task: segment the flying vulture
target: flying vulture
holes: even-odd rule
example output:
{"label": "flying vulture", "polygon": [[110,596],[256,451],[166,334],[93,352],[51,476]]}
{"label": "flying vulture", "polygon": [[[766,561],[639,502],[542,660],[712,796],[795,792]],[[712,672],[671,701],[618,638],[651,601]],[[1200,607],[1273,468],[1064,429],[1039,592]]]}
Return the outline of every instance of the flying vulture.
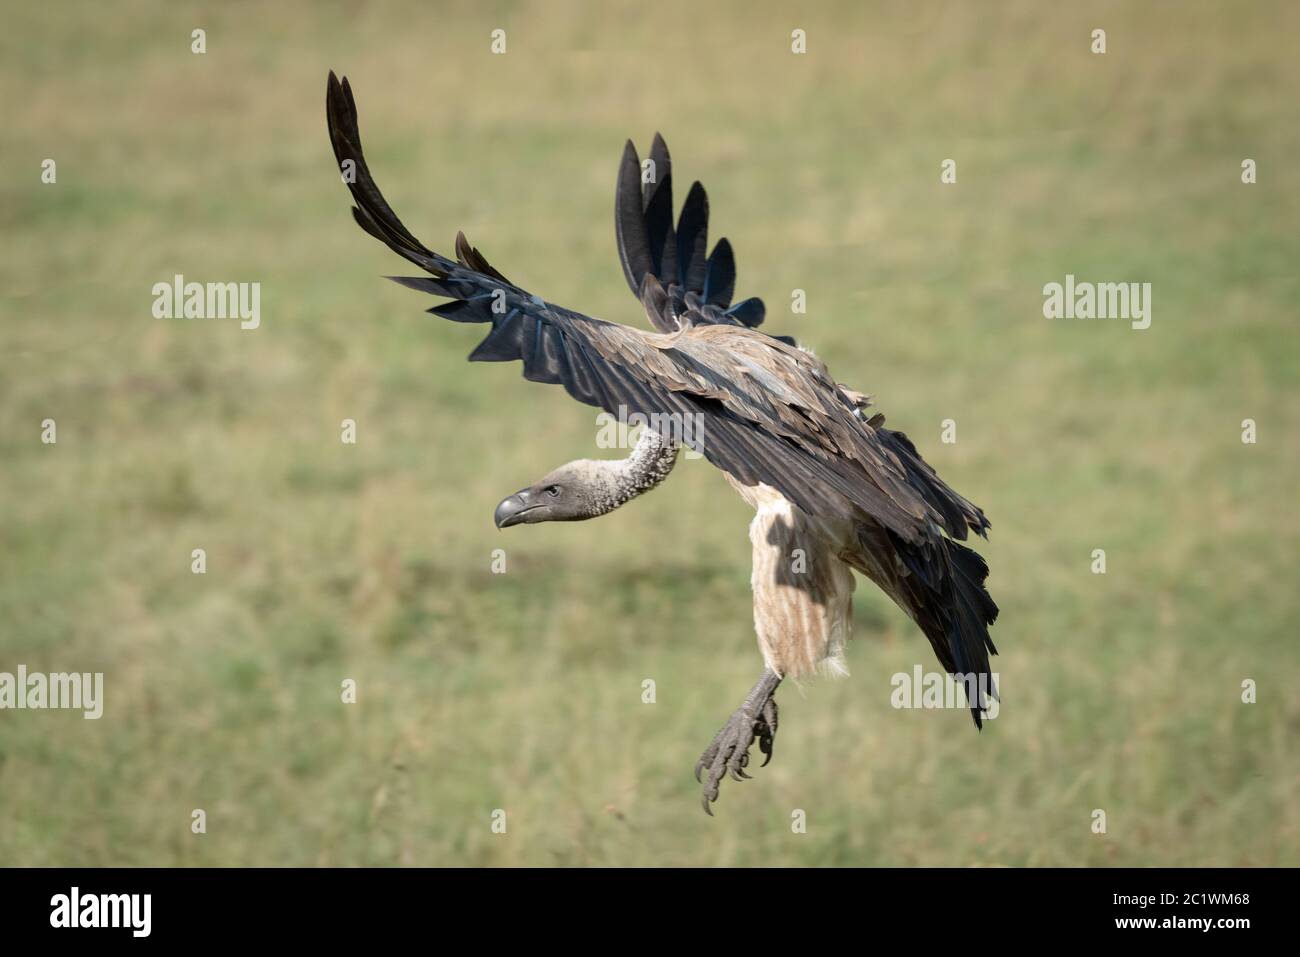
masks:
{"label": "flying vulture", "polygon": [[327,91],[327,127],[339,167],[354,199],[353,217],[364,230],[423,271],[419,277],[390,277],[407,287],[449,300],[427,311],[452,321],[489,324],[490,330],[469,361],[520,361],[527,380],[560,385],[576,400],[615,415],[636,415],[647,424],[626,460],[569,462],[501,501],[494,514],[497,527],[595,519],[653,488],[669,476],[684,441],[704,455],[757,513],[752,523],[754,623],[766,669],[706,749],[694,768],[708,813],[725,775],[744,779],[753,742],[770,761],[778,716],[774,694],[783,679],[822,671],[843,672],[843,647],[850,635],[854,570],[871,580],[908,614],[926,636],[943,668],[964,682],[977,728],[994,690],[988,655],[997,652],[987,632],[999,611],[984,586],[988,565],[962,542],[971,530],[985,537],[989,524],[981,510],[951,489],[921,457],[907,435],[885,428],[882,414],[868,415],[869,397],[836,383],[824,363],[790,339],[760,332],[765,310],[759,298],[734,302],[734,254],[726,238],[707,249],[708,201],[700,182],[692,184],[674,227],[671,156],[658,135],[644,165],[629,140],[617,178],[615,228],[623,275],[645,312],[653,332],[597,319],[544,300],[511,282],[459,233],[453,260],[427,248],[402,224],[379,190],[364,160],[350,83],[330,73]]}

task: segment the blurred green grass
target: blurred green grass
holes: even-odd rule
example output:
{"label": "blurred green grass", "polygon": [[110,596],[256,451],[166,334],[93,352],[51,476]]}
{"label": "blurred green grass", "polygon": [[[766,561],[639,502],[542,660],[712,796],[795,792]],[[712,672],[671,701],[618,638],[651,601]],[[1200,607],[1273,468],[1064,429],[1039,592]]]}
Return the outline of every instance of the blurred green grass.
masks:
{"label": "blurred green grass", "polygon": [[[1291,4],[828,3],[809,13],[741,4],[167,4],[25,6],[8,11],[0,75],[7,110],[0,215],[10,244],[0,264],[0,469],[0,669],[105,671],[106,716],[0,712],[0,863],[40,865],[538,864],[1231,865],[1300,863],[1296,550],[1298,233],[1297,8]],[[989,513],[1003,713],[977,736],[964,713],[893,711],[888,678],[932,657],[909,621],[864,583],[848,680],[785,689],[777,759],[746,785],[725,784],[717,818],[700,814],[691,764],[761,667],[750,625],[748,512],[713,469],[688,461],[660,491],[595,524],[496,532],[495,501],[565,459],[593,454],[594,412],[505,368],[464,363],[480,332],[423,316],[427,302],[378,278],[402,265],[352,225],[323,129],[324,78],[331,67],[353,78],[374,173],[413,232],[442,249],[460,227],[507,275],[548,299],[631,324],[644,322],[621,280],[611,233],[613,180],[623,139],[664,131],[684,183],[699,177],[710,191],[715,230],[737,246],[740,294],[766,298],[771,330],[795,333],[906,431],[947,479]],[[1043,321],[1041,286],[1066,275],[1154,284],[1153,326]],[[180,271],[189,279],[262,282],[262,326],[153,320],[150,287]],[[808,290],[808,315],[789,315],[790,289]],[[958,160],[958,185],[939,186],[939,163]],[[358,445],[339,443],[340,419],[358,420]],[[1245,156],[1259,162],[1259,185],[1238,183]],[[1089,574],[1091,549],[1106,548],[1109,574]],[[809,54],[789,54],[792,28],[808,31]],[[1095,26],[1108,30],[1108,54],[1087,52]],[[357,679],[359,704],[339,703],[342,679]],[[1258,445],[1239,442],[1244,417],[1259,421]],[[38,442],[45,417],[58,420],[58,445]],[[208,811],[208,834],[190,834],[191,809]],[[508,54],[487,52],[495,27],[507,29]],[[57,185],[39,183],[43,158],[58,160]],[[208,550],[207,575],[189,573],[194,547]],[[1094,807],[1108,811],[1109,834],[1089,832]],[[941,445],[938,423],[951,416],[960,441]],[[1259,681],[1258,704],[1238,701],[1246,677]],[[508,834],[490,832],[492,809],[508,811]],[[208,53],[190,54],[193,28],[207,30]],[[658,704],[641,704],[642,679],[657,681]],[[496,547],[508,550],[508,574],[489,571]],[[808,833],[791,834],[792,809],[807,811]]]}

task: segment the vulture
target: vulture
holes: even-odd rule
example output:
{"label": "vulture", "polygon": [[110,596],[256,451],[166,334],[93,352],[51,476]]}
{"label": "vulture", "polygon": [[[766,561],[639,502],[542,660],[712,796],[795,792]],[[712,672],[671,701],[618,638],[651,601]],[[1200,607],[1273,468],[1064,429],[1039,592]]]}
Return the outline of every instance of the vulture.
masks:
{"label": "vulture", "polygon": [[356,105],[349,82],[330,73],[326,87],[329,137],[360,227],[424,273],[389,279],[446,301],[427,311],[454,322],[485,324],[489,330],[468,360],[521,363],[526,380],[561,385],[572,398],[616,416],[635,414],[646,424],[626,459],[570,461],[502,500],[494,512],[496,527],[589,520],[609,513],[666,481],[684,443],[715,465],[756,514],[750,526],[754,624],[765,667],[755,685],[708,745],[694,767],[707,814],[725,776],[744,780],[754,742],[769,762],[779,721],[775,693],[783,680],[821,672],[844,673],[844,646],[850,635],[855,570],[875,584],[909,616],[929,641],[942,667],[964,684],[976,728],[996,691],[990,671],[990,627],[999,611],[984,585],[989,568],[979,554],[960,543],[973,531],[986,538],[989,524],[982,511],[942,481],[905,434],[885,427],[883,414],[867,415],[870,397],[836,382],[823,362],[792,339],[759,331],[766,309],[757,297],[735,301],[736,260],[726,238],[708,248],[709,204],[701,183],[692,183],[674,226],[671,158],[658,134],[644,164],[630,140],[625,146],[616,182],[615,231],[622,272],[653,330],[604,321],[545,300],[509,280],[458,232],[454,260],[427,248],[399,219],[373,180],[362,153]]}

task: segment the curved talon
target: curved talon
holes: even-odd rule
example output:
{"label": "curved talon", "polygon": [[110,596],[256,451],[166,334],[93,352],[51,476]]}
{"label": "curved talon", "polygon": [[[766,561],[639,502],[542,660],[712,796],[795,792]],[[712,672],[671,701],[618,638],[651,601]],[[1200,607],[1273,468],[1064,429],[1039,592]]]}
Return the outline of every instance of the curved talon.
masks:
{"label": "curved talon", "polygon": [[[746,770],[750,762],[749,750],[756,740],[765,758],[761,766],[765,766],[771,760],[778,719],[777,707],[772,695],[781,679],[770,671],[765,673],[741,707],[737,709],[714,737],[695,765],[695,780],[703,784],[702,805],[706,813],[712,816],[711,804],[717,800],[721,781],[728,776],[737,781],[749,780],[753,778]],[[701,775],[706,767],[709,774],[702,780]]]}
{"label": "curved talon", "polygon": [[770,761],[773,755],[774,740],[778,724],[778,709],[774,698],[769,698],[763,709],[761,721],[763,730],[759,734],[759,749],[765,756],[762,766],[766,766]]}
{"label": "curved talon", "polygon": [[749,762],[749,758],[748,749],[733,752],[732,758],[729,762],[729,767],[733,780],[743,780],[753,778],[744,770]]}

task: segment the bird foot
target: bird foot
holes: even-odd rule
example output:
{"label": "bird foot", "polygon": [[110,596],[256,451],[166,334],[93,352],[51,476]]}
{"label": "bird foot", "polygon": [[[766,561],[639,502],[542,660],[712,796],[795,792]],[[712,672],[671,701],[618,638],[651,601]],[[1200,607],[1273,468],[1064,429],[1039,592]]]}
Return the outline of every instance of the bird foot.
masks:
{"label": "bird foot", "polygon": [[[778,710],[773,695],[781,679],[774,672],[766,671],[747,697],[743,705],[735,711],[715,736],[695,765],[696,781],[703,784],[702,805],[705,812],[712,816],[710,804],[718,799],[720,782],[729,773],[733,779],[738,781],[752,777],[745,770],[749,762],[749,750],[756,739],[765,758],[761,766],[765,766],[771,759],[778,722]],[[702,780],[701,773],[707,769],[707,777]]]}

